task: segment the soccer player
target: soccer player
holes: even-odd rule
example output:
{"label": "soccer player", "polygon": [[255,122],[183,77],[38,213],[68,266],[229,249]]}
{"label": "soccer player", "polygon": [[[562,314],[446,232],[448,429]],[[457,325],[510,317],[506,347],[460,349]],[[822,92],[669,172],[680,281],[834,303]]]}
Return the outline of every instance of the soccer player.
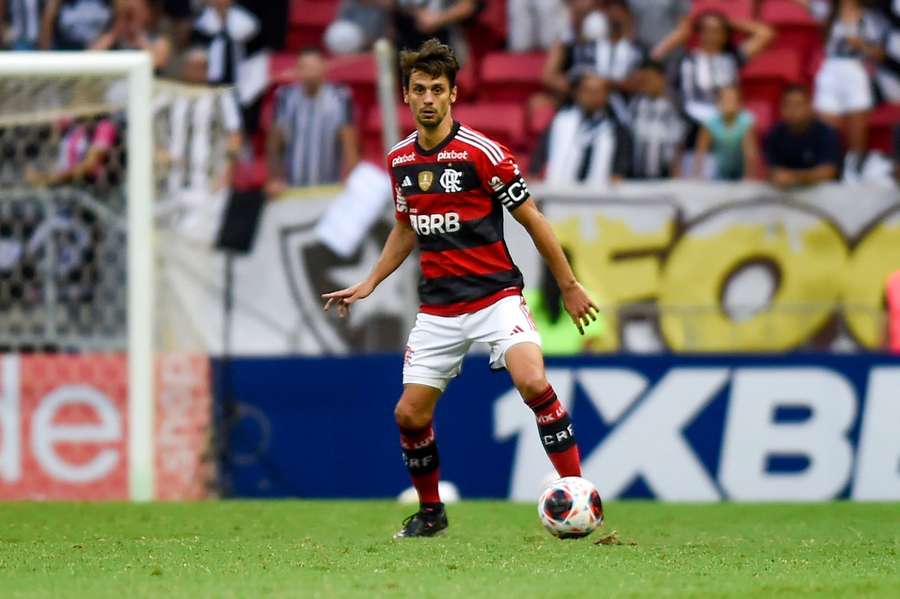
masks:
{"label": "soccer player", "polygon": [[432,419],[435,405],[450,380],[459,374],[461,362],[473,341],[489,343],[491,369],[506,368],[527,406],[534,411],[542,444],[560,477],[581,475],[579,454],[569,416],[546,378],[539,337],[522,295],[523,277],[512,261],[503,237],[503,209],[507,210],[526,228],[560,286],[564,307],[581,333],[599,310],[575,277],[550,225],[537,208],[509,149],[453,119],[451,109],[457,95],[455,80],[460,65],[449,47],[431,38],[417,50],[401,53],[404,102],[408,104],[416,121],[416,131],[393,147],[386,158],[394,189],[396,222],[376,265],[366,279],[349,288],[324,294],[326,311],[333,306],[345,317],[354,303],[365,298],[409,256],[418,241],[422,275],[419,287],[421,306],[405,352],[403,372],[404,389],[395,409],[405,463],[420,499],[420,511],[406,519],[395,538],[433,536],[449,525],[438,491],[439,459]]}

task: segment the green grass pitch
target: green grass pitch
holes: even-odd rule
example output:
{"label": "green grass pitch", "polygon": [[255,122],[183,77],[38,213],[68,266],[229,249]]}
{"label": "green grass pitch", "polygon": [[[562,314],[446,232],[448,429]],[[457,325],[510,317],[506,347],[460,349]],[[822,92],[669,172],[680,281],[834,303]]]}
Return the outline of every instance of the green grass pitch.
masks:
{"label": "green grass pitch", "polygon": [[389,538],[411,508],[387,502],[227,501],[189,504],[55,504],[21,503],[0,505],[0,597],[416,597],[454,597],[527,598],[629,596],[900,597],[900,504],[831,503],[807,505],[678,505],[623,501],[607,505],[607,524],[600,532],[616,530],[622,545],[597,545],[599,533],[582,540],[557,541],[541,529],[534,505],[497,502],[470,502],[449,506],[450,529],[444,537],[396,542]]}

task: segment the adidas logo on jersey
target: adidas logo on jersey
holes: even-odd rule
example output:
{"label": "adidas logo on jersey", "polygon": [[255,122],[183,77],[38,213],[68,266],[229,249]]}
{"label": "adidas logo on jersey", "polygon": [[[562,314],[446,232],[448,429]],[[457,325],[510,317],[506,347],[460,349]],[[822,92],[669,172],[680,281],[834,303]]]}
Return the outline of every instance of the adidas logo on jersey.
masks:
{"label": "adidas logo on jersey", "polygon": [[406,163],[414,161],[416,157],[414,153],[397,156],[392,160],[391,165],[392,167],[397,165]]}
{"label": "adidas logo on jersey", "polygon": [[468,160],[468,151],[456,152],[458,151],[449,150],[440,152],[437,157],[437,161],[452,160]]}
{"label": "adidas logo on jersey", "polygon": [[401,185],[401,187],[408,187],[412,185],[412,182],[409,176],[405,176],[405,177]]}

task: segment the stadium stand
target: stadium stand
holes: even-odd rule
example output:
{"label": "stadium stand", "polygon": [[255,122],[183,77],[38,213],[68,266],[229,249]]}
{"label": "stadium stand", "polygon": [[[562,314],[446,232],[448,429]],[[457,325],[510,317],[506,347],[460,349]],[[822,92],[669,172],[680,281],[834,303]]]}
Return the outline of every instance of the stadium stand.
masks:
{"label": "stadium stand", "polygon": [[774,111],[776,109],[785,85],[804,83],[804,77],[801,60],[797,53],[789,49],[778,49],[765,51],[747,64],[741,71],[741,85],[744,97],[749,102],[755,102],[768,103]]}
{"label": "stadium stand", "polygon": [[[483,2],[482,10],[464,26],[468,49],[463,67],[458,76],[459,91],[457,113],[476,127],[508,144],[523,156],[528,156],[552,117],[555,108],[546,97],[536,98],[544,89],[540,74],[547,55],[543,52],[515,53],[505,51],[508,14],[506,0]],[[748,109],[756,115],[758,133],[763,136],[777,117],[780,95],[786,85],[800,83],[811,87],[823,56],[821,27],[803,6],[792,0],[694,0],[691,16],[710,10],[719,11],[732,20],[757,19],[770,25],[777,31],[771,46],[744,66],[741,73],[741,86]],[[263,96],[260,131],[252,140],[251,146],[257,158],[262,154],[264,137],[272,117],[272,99],[277,86],[294,81],[297,55],[302,48],[323,46],[323,33],[336,16],[341,5],[340,0],[290,0],[285,46],[272,54],[270,66],[271,86]],[[331,57],[328,68],[328,80],[348,86],[353,93],[355,113],[365,156],[381,162],[381,121],[377,105],[375,61],[371,53]],[[892,127],[900,118],[898,106],[881,105],[872,112],[869,147],[886,152],[891,150]],[[405,108],[400,111],[402,133],[412,129],[413,124]],[[605,3],[597,1],[600,10]]]}
{"label": "stadium stand", "polygon": [[544,53],[521,54],[501,52],[494,52],[485,56],[481,63],[480,76],[479,97],[485,100],[507,102],[519,102],[542,89],[541,72],[545,59]]}

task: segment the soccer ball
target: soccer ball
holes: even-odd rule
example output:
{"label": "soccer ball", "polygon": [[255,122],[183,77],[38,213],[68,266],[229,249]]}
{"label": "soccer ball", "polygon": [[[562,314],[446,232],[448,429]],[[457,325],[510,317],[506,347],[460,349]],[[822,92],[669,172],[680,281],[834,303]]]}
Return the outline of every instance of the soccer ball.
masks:
{"label": "soccer ball", "polygon": [[592,483],[582,477],[565,477],[554,482],[543,492],[538,503],[539,516],[544,527],[553,535],[562,539],[586,537],[603,523],[603,509],[600,494]]}

